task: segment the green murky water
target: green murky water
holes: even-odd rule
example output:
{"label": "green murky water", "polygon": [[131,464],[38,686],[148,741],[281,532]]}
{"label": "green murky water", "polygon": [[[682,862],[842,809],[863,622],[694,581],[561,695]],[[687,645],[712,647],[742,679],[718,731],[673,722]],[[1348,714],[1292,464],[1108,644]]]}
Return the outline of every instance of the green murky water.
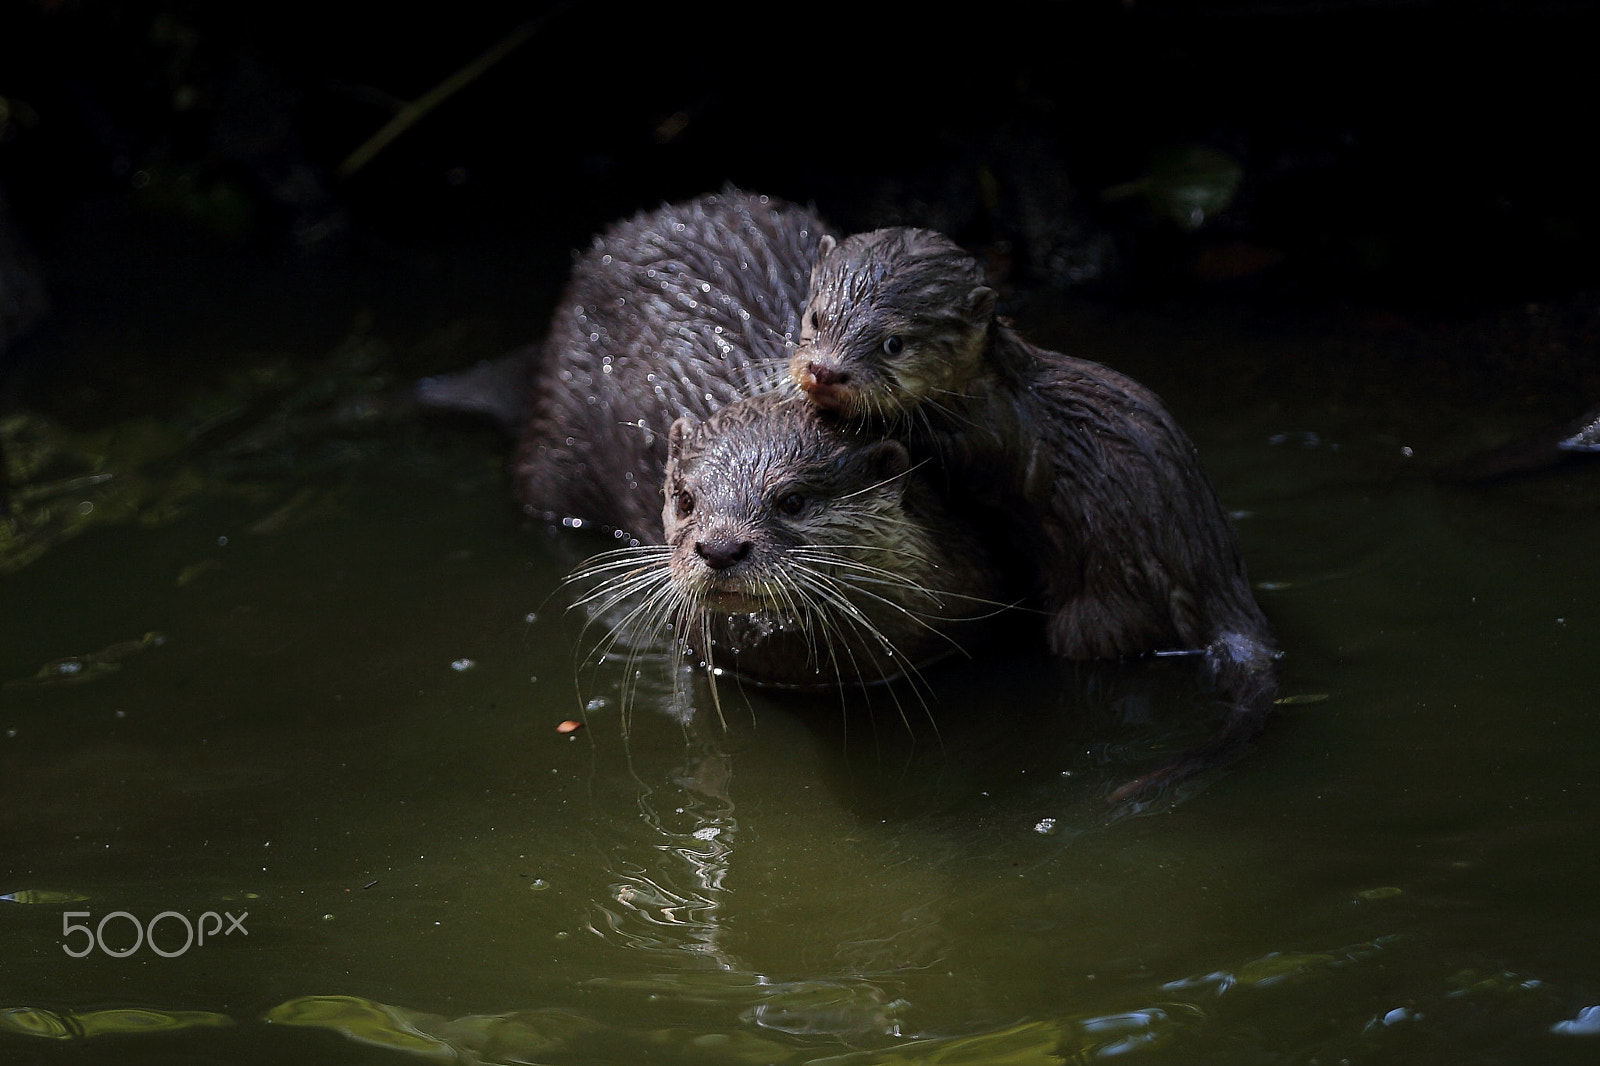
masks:
{"label": "green murky water", "polygon": [[[1076,671],[1001,652],[929,675],[930,696],[797,700],[723,687],[728,726],[716,723],[702,685],[647,657],[625,716],[626,662],[582,663],[582,627],[553,592],[588,543],[523,523],[506,499],[497,446],[484,438],[406,424],[351,431],[285,419],[380,387],[385,356],[354,343],[291,366],[240,357],[238,376],[154,419],[85,433],[14,415],[7,432],[15,459],[44,464],[28,509],[37,558],[8,555],[0,608],[0,1061],[1047,1064],[1108,1058],[1168,1062],[1592,1062],[1600,1051],[1598,917],[1600,708],[1600,468],[1580,467],[1489,489],[1440,487],[1417,475],[1425,463],[1523,429],[1537,418],[1492,372],[1431,383],[1405,327],[1246,328],[1218,317],[1098,311],[1035,328],[1040,337],[1126,369],[1158,388],[1191,431],[1240,526],[1254,577],[1288,651],[1288,705],[1251,754],[1163,813],[1109,822],[1097,797],[1165,742],[1196,698],[1182,669],[1158,664]],[[675,686],[698,708],[687,724],[672,714]]]}

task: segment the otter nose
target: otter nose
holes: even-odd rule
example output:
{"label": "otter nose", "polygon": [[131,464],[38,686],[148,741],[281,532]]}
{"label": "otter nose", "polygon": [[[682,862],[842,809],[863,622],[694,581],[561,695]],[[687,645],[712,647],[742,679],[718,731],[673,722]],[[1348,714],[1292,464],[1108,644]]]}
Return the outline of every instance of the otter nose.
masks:
{"label": "otter nose", "polygon": [[816,361],[811,361],[807,366],[810,376],[817,385],[826,386],[843,385],[848,383],[851,375],[846,371],[838,369]]}
{"label": "otter nose", "polygon": [[753,548],[753,541],[737,539],[729,534],[696,541],[693,550],[714,570],[724,570],[733,566],[747,557]]}

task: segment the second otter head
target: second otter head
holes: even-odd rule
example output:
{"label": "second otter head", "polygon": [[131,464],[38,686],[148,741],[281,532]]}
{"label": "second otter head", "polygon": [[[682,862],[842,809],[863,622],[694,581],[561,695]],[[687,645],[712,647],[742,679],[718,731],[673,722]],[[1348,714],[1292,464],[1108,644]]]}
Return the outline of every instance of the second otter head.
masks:
{"label": "second otter head", "polygon": [[898,227],[851,235],[842,242],[824,236],[813,270],[798,343],[790,363],[790,377],[814,405],[851,418],[896,418],[926,401],[941,402],[941,394],[954,393],[981,371],[996,298],[976,260],[942,234],[932,230]]}
{"label": "second otter head", "polygon": [[663,518],[672,582],[687,601],[716,613],[804,612],[815,596],[818,575],[829,577],[842,567],[883,566],[882,556],[902,549],[896,537],[920,538],[921,530],[910,529],[902,506],[910,460],[904,445],[892,440],[865,440],[852,436],[805,403],[769,394],[730,405],[702,424],[679,418],[670,431]]}

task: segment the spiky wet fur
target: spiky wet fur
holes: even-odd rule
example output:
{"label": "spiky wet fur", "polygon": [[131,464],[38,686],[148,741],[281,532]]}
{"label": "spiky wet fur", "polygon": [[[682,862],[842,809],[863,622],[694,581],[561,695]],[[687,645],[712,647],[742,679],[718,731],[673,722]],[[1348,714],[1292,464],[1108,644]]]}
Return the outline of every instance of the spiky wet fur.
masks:
{"label": "spiky wet fur", "polygon": [[543,344],[530,407],[531,417],[512,460],[517,494],[530,514],[623,530],[639,541],[657,524],[668,427],[680,416],[704,418],[733,400],[782,387],[815,250],[825,228],[812,212],[778,199],[730,190],[642,213],[609,227],[577,259]]}

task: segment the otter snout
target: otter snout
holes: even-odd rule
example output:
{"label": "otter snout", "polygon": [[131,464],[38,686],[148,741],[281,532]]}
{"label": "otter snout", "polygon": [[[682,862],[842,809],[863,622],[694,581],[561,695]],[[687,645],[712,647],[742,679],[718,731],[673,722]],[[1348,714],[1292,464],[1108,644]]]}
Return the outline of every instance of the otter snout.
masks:
{"label": "otter snout", "polygon": [[694,551],[711,569],[720,571],[729,569],[745,559],[751,554],[754,546],[753,541],[728,534],[723,534],[701,539],[697,539],[694,544]]}
{"label": "otter snout", "polygon": [[852,374],[848,371],[818,360],[797,360],[791,368],[796,383],[812,403],[822,409],[844,414],[850,413],[853,407],[856,393]]}
{"label": "otter snout", "polygon": [[843,385],[850,382],[851,376],[848,372],[817,361],[808,361],[803,373],[816,385],[827,386]]}

